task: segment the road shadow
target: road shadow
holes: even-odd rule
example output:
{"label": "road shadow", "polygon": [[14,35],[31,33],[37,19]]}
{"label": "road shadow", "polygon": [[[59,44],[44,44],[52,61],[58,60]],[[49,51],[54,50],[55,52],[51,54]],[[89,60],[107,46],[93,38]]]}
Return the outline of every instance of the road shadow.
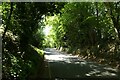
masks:
{"label": "road shadow", "polygon": [[67,55],[61,54],[57,51],[54,49],[47,49],[46,52],[45,56],[46,60],[48,63],[50,67],[50,70],[51,78],[58,79],[58,80],[61,79],[73,79],[71,78],[78,79],[84,79],[85,77],[85,80],[87,79],[91,79],[91,78],[95,79],[99,79],[102,80],[100,79],[104,80],[103,79],[107,80],[110,79],[114,79],[119,80],[120,78],[120,70],[113,68],[107,65],[104,65],[89,61],[84,60],[80,58],[81,57]]}

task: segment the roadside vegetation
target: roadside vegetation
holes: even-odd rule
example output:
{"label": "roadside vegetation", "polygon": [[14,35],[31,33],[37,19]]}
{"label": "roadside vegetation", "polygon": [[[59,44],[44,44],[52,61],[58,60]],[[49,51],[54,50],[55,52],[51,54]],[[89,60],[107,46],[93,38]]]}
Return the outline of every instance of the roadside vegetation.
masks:
{"label": "roadside vegetation", "polygon": [[[2,11],[2,24],[0,27],[0,34],[2,34],[2,74],[3,80],[9,79],[12,80],[16,78],[16,79],[23,80],[28,80],[31,75],[35,75],[37,70],[43,69],[41,67],[44,60],[44,53],[43,49],[49,47],[54,47],[59,50],[67,52],[69,54],[78,55],[82,57],[84,59],[88,59],[99,62],[100,63],[106,63],[113,66],[117,68],[120,68],[120,2],[76,2],[78,3],[70,2],[59,3],[55,2],[43,2],[39,3],[29,2],[30,3],[24,2],[18,2],[20,3],[15,2],[13,3],[3,2],[1,6],[0,7],[0,11]],[[45,34],[44,29],[48,27],[49,28],[51,28],[49,33]]]}
{"label": "roadside vegetation", "polygon": [[15,79],[24,80],[28,80],[29,78],[30,77],[36,74],[36,72],[39,68],[39,70],[43,69],[41,68],[44,58],[43,47],[44,49],[43,43],[44,39],[43,26],[44,26],[43,22],[44,15],[51,15],[55,12],[56,14],[58,11],[58,7],[55,6],[59,4],[57,3],[38,3],[28,2],[30,3],[24,2],[3,2],[0,8],[2,11],[2,24],[0,27],[0,32],[2,35],[2,74],[2,80],[6,80],[7,79],[11,80]]}
{"label": "roadside vegetation", "polygon": [[51,35],[48,36],[52,36],[54,44],[53,45],[58,49],[70,53],[81,56],[84,59],[88,59],[99,62],[100,63],[104,63],[109,64],[117,68],[120,68],[120,9],[120,2],[104,2],[98,3],[86,2],[83,2],[79,3],[68,3],[63,6],[65,7],[61,9],[59,14],[54,14],[54,16],[47,16],[46,19],[46,24],[50,26],[52,26]]}

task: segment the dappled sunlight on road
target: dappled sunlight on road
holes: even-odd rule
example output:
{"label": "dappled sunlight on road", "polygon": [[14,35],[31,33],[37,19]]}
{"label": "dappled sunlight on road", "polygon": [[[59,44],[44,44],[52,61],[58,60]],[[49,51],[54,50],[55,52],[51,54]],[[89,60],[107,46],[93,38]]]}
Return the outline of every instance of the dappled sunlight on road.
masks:
{"label": "dappled sunlight on road", "polygon": [[45,55],[45,59],[49,61],[64,61],[64,55]]}
{"label": "dappled sunlight on road", "polygon": [[101,76],[104,77],[119,77],[120,75],[120,71],[117,69],[111,67],[107,65],[104,65],[89,61],[84,60],[77,56],[67,55],[69,54],[63,54],[54,49],[47,49],[45,53],[45,60],[49,63],[51,74],[52,77],[67,78],[73,78],[78,77],[76,78],[83,77],[88,77],[92,76],[97,77]]}
{"label": "dappled sunlight on road", "polygon": [[[74,58],[77,62],[78,60],[76,56],[72,56],[66,55],[58,54],[56,55],[45,55],[45,59],[51,62],[54,61],[54,62],[59,61],[66,61],[64,62],[69,63],[70,61],[70,63],[75,60],[73,60]],[[49,53],[48,51],[47,53]]]}

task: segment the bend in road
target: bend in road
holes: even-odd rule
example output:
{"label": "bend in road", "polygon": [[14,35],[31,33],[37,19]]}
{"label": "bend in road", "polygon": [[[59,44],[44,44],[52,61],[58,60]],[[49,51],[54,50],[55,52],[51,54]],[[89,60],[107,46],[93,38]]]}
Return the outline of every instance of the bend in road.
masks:
{"label": "bend in road", "polygon": [[82,78],[87,77],[87,78],[91,77],[102,78],[100,77],[104,78],[102,77],[107,78],[119,78],[120,80],[119,76],[120,78],[120,70],[113,68],[107,65],[104,65],[89,61],[84,60],[77,56],[73,56],[68,54],[64,54],[58,51],[54,48],[46,48],[45,51],[45,60],[48,64],[48,70],[49,78],[54,78],[58,79],[63,78],[61,79],[72,78]]}

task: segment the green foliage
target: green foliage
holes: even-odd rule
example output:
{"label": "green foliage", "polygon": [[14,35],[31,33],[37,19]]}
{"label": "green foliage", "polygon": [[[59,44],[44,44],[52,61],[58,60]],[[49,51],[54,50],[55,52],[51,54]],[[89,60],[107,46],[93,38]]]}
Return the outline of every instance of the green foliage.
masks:
{"label": "green foliage", "polygon": [[[35,74],[37,67],[42,64],[44,55],[42,50],[39,50],[45,47],[55,47],[59,49],[62,47],[64,49],[70,52],[77,54],[81,54],[85,56],[90,57],[88,56],[106,58],[114,60],[119,60],[120,58],[120,51],[119,53],[120,47],[120,14],[119,16],[120,10],[120,5],[119,7],[120,2],[104,3],[89,2],[89,3],[85,2],[81,3],[59,3],[55,2],[47,3],[35,3],[33,2],[29,3],[23,2],[25,3],[9,3],[3,2],[2,5],[2,20],[3,24],[4,32],[2,32],[3,36],[3,53],[3,79],[12,79],[19,78],[17,79],[23,80],[28,79],[29,76]],[[46,26],[52,26],[52,29],[50,30],[50,34],[46,36],[43,31],[45,27]]]}
{"label": "green foliage", "polygon": [[37,52],[40,56],[43,56],[44,54],[43,50],[38,49],[38,48],[31,45]]}
{"label": "green foliage", "polygon": [[[90,3],[85,2],[83,3],[66,3],[62,9],[60,10],[61,14],[59,14],[49,17],[53,20],[47,19],[46,21],[47,25],[50,25],[54,28],[52,28],[54,35],[55,36],[52,36],[55,42],[57,48],[63,47],[63,49],[67,48],[66,50],[73,53],[77,54],[77,51],[80,55],[81,54],[85,56],[94,56],[103,58],[114,59],[118,60],[120,56],[119,56],[112,58],[113,54],[116,55],[120,54],[119,53],[119,33],[119,29],[120,29],[118,25],[119,23],[119,13],[118,9],[120,9],[118,5],[119,5],[119,2],[107,3],[95,3],[90,2]],[[112,45],[112,47],[108,46],[111,45]],[[78,51],[79,49],[79,52]]]}
{"label": "green foliage", "polygon": [[60,4],[61,6],[63,3],[41,3],[28,2],[30,3],[25,2],[21,2],[17,3],[18,2],[13,3],[3,2],[2,5],[2,20],[3,24],[4,32],[2,32],[3,42],[2,50],[3,56],[2,58],[3,62],[3,70],[2,68],[3,74],[3,80],[9,79],[11,80],[15,79],[24,80],[29,79],[30,76],[36,74],[36,70],[42,65],[44,57],[43,51],[39,50],[43,48],[43,42],[44,38],[43,29],[44,24],[43,23],[43,15],[52,15],[53,13],[57,13],[59,12],[59,8],[61,8],[62,7],[58,5]]}
{"label": "green foliage", "polygon": [[[49,26],[52,26],[51,32],[50,33],[49,36],[47,36],[48,37],[46,40],[47,43],[49,43],[49,41],[51,41],[52,44],[51,45],[52,45],[52,47],[59,47],[62,46],[64,44],[64,41],[63,38],[64,38],[64,34],[65,34],[65,32],[63,28],[62,25],[60,25],[60,14],[58,14],[58,15],[54,14],[54,16],[46,16],[46,23],[45,24]],[[49,39],[51,39],[51,40],[49,40]],[[50,38],[48,39],[48,38]],[[49,40],[49,41],[48,41]]]}

